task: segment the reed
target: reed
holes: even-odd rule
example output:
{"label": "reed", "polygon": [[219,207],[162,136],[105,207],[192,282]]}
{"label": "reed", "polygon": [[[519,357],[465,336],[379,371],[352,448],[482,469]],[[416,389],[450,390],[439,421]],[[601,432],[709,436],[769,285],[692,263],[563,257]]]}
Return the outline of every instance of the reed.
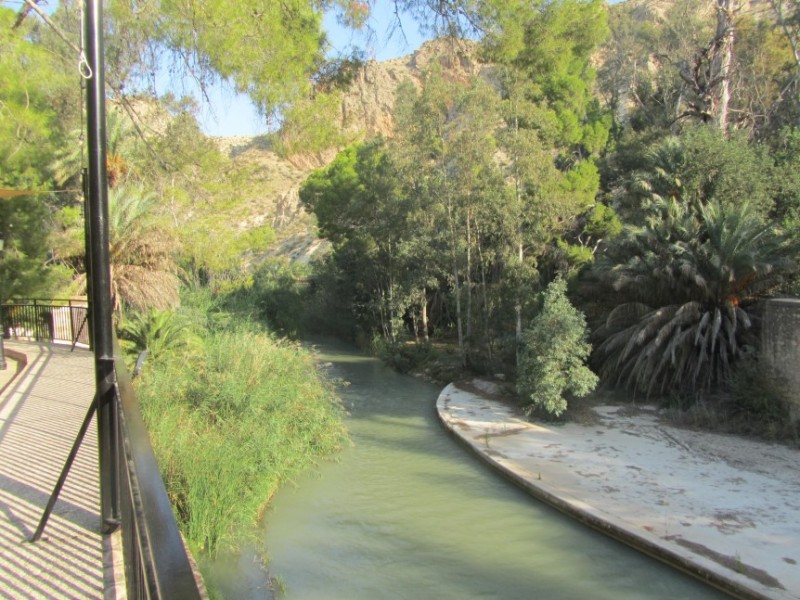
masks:
{"label": "reed", "polygon": [[347,439],[341,419],[342,411],[334,389],[318,374],[312,357],[297,344],[276,339],[243,325],[205,333],[202,346],[189,355],[173,353],[148,366],[137,385],[143,414],[177,518],[193,553],[213,557],[222,548],[232,548],[255,531],[254,527],[275,490],[297,472],[339,449]]}

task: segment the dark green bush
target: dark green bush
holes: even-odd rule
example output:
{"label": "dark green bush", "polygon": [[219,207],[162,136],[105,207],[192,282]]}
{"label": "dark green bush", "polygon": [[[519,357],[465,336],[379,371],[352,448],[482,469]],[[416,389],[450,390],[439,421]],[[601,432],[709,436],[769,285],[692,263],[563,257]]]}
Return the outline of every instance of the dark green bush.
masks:
{"label": "dark green bush", "polygon": [[400,341],[391,341],[381,337],[374,337],[372,344],[373,352],[384,362],[396,371],[400,373],[408,373],[417,369],[432,359],[433,355],[433,347],[428,343],[407,343]]}

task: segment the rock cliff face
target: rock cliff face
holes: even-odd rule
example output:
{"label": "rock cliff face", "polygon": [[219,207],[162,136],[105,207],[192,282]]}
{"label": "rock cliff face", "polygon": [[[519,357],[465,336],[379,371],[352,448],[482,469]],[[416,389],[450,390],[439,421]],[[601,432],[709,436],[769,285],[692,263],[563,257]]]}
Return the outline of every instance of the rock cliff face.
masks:
{"label": "rock cliff face", "polygon": [[[277,233],[277,243],[268,255],[287,256],[294,260],[307,261],[314,255],[325,251],[329,245],[316,238],[313,217],[306,212],[299,199],[299,187],[312,170],[329,164],[338,153],[336,148],[320,153],[282,158],[275,153],[264,138],[237,137],[233,138],[217,138],[218,146],[237,163],[252,172],[254,180],[244,189],[239,220],[235,225],[241,231],[269,223]],[[477,60],[477,43],[468,41],[436,40],[425,44],[412,55],[383,62],[370,61],[361,67],[342,100],[340,126],[354,138],[369,139],[380,135],[388,137],[392,135],[397,86],[406,80],[419,89],[427,70],[437,63],[448,78],[464,81],[475,75],[489,76],[490,69]]]}
{"label": "rock cliff face", "polygon": [[395,107],[396,89],[403,82],[409,82],[419,89],[427,70],[438,64],[447,77],[464,81],[476,75],[487,75],[490,68],[477,61],[478,50],[476,41],[440,39],[426,43],[412,55],[383,62],[370,61],[361,68],[354,79],[342,102],[341,124],[343,128],[354,133],[360,133],[369,139],[378,135],[391,136],[393,129],[392,115]]}

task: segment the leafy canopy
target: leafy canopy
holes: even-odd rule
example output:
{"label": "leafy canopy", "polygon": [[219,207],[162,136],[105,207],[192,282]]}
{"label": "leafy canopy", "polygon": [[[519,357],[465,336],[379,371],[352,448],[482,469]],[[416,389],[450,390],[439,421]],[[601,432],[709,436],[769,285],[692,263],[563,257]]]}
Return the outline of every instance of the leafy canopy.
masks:
{"label": "leafy canopy", "polygon": [[154,73],[171,61],[170,74],[186,74],[195,79],[203,88],[217,77],[231,83],[237,92],[247,94],[266,115],[309,93],[313,74],[324,65],[327,41],[322,31],[323,11],[332,6],[338,6],[348,24],[361,27],[368,13],[359,2],[348,0],[285,0],[280,2],[257,0],[245,4],[220,0],[127,0],[110,4],[108,12],[109,30],[107,56],[115,88],[155,87]]}

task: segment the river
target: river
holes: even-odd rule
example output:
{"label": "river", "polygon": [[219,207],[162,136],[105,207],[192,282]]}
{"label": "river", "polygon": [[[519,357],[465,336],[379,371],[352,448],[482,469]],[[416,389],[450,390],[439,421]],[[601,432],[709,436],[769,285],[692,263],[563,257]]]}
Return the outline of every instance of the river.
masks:
{"label": "river", "polygon": [[[298,600],[449,599],[548,599],[719,598],[727,597],[685,575],[589,529],[531,498],[472,456],[441,427],[435,414],[435,401],[441,387],[394,373],[377,361],[340,344],[326,342],[319,348],[321,361],[330,363],[330,374],[351,383],[340,391],[348,413],[347,424],[353,443],[335,462],[325,463],[278,492],[262,522],[261,533],[269,559],[269,569],[283,590],[281,597]],[[215,580],[226,598],[263,598],[268,596],[261,561],[253,548],[245,548],[240,556],[217,562]]]}

